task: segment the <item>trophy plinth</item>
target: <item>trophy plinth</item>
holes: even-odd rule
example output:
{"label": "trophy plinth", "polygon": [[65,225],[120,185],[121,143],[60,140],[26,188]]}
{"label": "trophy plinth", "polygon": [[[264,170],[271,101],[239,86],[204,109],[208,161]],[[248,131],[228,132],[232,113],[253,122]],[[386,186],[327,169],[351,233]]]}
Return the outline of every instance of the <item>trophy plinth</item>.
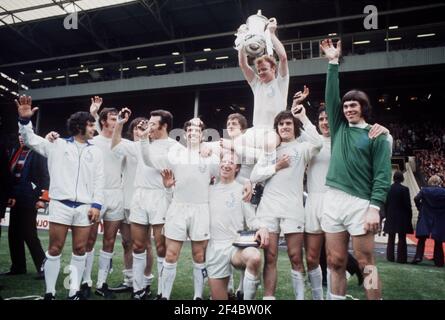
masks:
{"label": "trophy plinth", "polygon": [[256,231],[239,231],[239,236],[237,240],[233,242],[233,245],[240,248],[253,247],[258,247],[259,245],[255,238]]}

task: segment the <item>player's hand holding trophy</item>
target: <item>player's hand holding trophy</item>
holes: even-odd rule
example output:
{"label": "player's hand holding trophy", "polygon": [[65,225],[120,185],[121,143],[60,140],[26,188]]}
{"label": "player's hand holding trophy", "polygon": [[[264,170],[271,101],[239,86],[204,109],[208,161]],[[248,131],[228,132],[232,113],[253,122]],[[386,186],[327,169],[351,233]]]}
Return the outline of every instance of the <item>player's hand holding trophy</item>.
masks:
{"label": "player's hand holding trophy", "polygon": [[235,50],[244,50],[249,58],[255,58],[264,55],[264,54],[273,55],[273,50],[270,29],[266,27],[270,24],[276,25],[276,19],[274,18],[269,19],[262,15],[259,9],[257,14],[249,16],[245,24],[242,24],[235,35],[237,37],[235,41]]}

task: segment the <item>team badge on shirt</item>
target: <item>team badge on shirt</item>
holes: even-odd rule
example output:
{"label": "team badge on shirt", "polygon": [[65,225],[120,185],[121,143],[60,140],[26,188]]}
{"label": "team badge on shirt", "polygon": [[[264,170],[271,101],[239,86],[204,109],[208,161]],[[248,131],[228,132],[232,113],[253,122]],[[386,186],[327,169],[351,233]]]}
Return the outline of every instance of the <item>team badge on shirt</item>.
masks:
{"label": "team badge on shirt", "polygon": [[275,95],[275,90],[273,86],[270,86],[267,91],[266,94],[268,98],[273,98]]}
{"label": "team badge on shirt", "polygon": [[225,202],[227,208],[234,208],[236,202],[234,193],[232,192],[229,197],[230,199]]}
{"label": "team badge on shirt", "polygon": [[90,163],[93,162],[93,157],[90,151],[91,150],[87,150],[87,151],[84,158],[86,161]]}
{"label": "team badge on shirt", "polygon": [[291,164],[295,164],[297,162],[301,159],[301,155],[299,151],[298,152],[297,148],[293,148],[292,151],[293,151],[292,153],[294,154],[290,155],[289,156],[290,162]]}

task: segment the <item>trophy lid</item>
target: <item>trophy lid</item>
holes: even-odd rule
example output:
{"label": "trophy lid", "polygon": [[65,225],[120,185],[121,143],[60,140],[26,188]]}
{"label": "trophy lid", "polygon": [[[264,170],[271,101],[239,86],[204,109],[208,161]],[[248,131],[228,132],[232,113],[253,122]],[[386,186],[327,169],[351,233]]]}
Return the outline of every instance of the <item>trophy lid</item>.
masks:
{"label": "trophy lid", "polygon": [[268,18],[262,15],[262,10],[258,10],[258,12],[257,13],[252,15],[248,17],[247,21],[252,18],[253,19],[258,19],[258,18],[266,21],[267,22],[268,22]]}

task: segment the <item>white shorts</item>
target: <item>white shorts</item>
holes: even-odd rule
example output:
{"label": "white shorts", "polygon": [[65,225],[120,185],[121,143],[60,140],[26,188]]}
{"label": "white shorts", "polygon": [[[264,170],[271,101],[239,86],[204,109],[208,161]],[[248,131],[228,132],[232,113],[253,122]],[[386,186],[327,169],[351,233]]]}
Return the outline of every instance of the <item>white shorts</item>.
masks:
{"label": "white shorts", "polygon": [[153,189],[137,188],[133,197],[131,205],[130,213],[130,222],[143,225],[153,225],[164,224],[166,220],[166,215],[169,204],[169,201],[167,197],[165,189]]}
{"label": "white shorts", "polygon": [[129,221],[130,213],[130,209],[124,209],[124,220],[122,222],[126,224],[130,224],[130,219]]}
{"label": "white shorts", "polygon": [[296,233],[304,233],[304,220],[300,219],[288,218],[284,218],[268,217],[264,216],[259,218],[261,226],[266,227],[270,233],[281,233],[285,234]]}
{"label": "white shorts", "polygon": [[66,205],[59,201],[53,199],[49,203],[48,209],[49,213],[48,220],[51,222],[71,226],[78,226],[82,227],[91,225],[91,223],[88,216],[88,212],[92,205],[87,204],[81,205],[75,208]]}
{"label": "white shorts", "polygon": [[271,142],[275,141],[277,135],[276,131],[272,128],[257,128],[253,127],[246,130],[242,137],[243,139],[243,145],[256,148],[261,149],[263,150],[266,142],[267,142],[267,138],[272,140]]}
{"label": "white shorts", "polygon": [[321,225],[324,232],[333,233],[337,233],[347,231],[350,235],[355,236],[366,234],[364,227],[364,217],[369,207],[370,201],[359,198],[346,193],[338,189],[329,188],[325,196],[323,210]]}
{"label": "white shorts", "polygon": [[108,221],[117,221],[124,220],[123,194],[123,189],[104,189],[104,204],[101,211],[101,219]]}
{"label": "white shorts", "polygon": [[214,241],[210,240],[207,247],[206,252],[206,267],[209,278],[216,279],[224,278],[229,277],[232,273],[233,267],[231,263],[231,259],[235,253],[242,249],[236,247],[232,245],[233,241]]}
{"label": "white shorts", "polygon": [[186,241],[188,236],[193,241],[201,241],[209,239],[210,229],[209,207],[208,203],[199,204],[191,203],[180,203],[173,200],[167,212],[165,227],[165,236],[170,239],[178,241]]}
{"label": "white shorts", "polygon": [[309,193],[306,199],[305,208],[305,232],[312,234],[319,234],[323,233],[321,226],[321,221],[323,213],[323,205],[325,194],[321,193]]}

